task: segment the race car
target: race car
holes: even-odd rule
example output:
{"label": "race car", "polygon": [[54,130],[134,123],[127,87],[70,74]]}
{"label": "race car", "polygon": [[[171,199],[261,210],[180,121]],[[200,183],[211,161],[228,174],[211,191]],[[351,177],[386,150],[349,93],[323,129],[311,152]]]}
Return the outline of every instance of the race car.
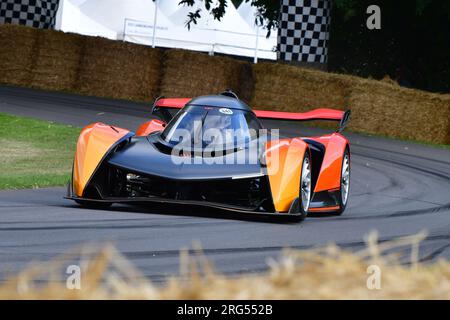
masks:
{"label": "race car", "polygon": [[[84,206],[105,208],[114,203],[168,203],[216,208],[239,212],[281,215],[296,215],[300,220],[313,212],[341,214],[345,209],[348,201],[350,178],[350,143],[341,133],[349,119],[350,110],[318,109],[303,113],[294,113],[275,111],[253,110],[229,90],[218,95],[202,96],[195,98],[158,98],[152,106],[151,113],[154,118],[142,124],[135,132],[102,123],[93,123],[83,129],[78,139],[74,161],[72,178],[68,185],[68,193],[66,197]],[[274,130],[265,130],[260,119],[272,119],[296,121],[326,120],[339,121],[339,128],[336,132],[314,137],[283,138],[274,134]]]}

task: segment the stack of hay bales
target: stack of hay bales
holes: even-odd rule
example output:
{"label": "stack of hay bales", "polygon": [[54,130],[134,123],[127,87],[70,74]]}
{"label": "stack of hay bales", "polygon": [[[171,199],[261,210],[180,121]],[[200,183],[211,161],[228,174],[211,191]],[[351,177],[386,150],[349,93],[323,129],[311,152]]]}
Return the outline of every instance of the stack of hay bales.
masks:
{"label": "stack of hay bales", "polygon": [[442,95],[429,93],[417,90],[408,89],[379,81],[359,79],[352,88],[349,100],[349,105],[352,110],[352,119],[349,128],[355,131],[380,134],[392,137],[430,142],[440,144],[450,144],[450,95]]}
{"label": "stack of hay bales", "polygon": [[109,40],[97,37],[86,37],[84,43],[84,47],[80,63],[77,91],[83,94],[94,96],[120,99],[124,99],[147,102],[153,100],[158,94],[161,76],[162,72],[161,67],[161,51],[144,46],[123,42]]}
{"label": "stack of hay bales", "polygon": [[268,63],[260,63],[253,66],[255,78],[255,89],[252,104],[255,108],[262,109],[271,109],[275,108],[279,111],[301,112],[311,110],[311,108],[329,108],[346,109],[348,104],[349,88],[349,81],[339,75],[297,67],[292,65]]}
{"label": "stack of hay bales", "polygon": [[245,101],[250,101],[252,92],[253,80],[251,67],[249,63],[225,57],[215,56],[210,56],[206,54],[182,50],[173,49],[166,52],[164,64],[164,73],[161,86],[161,94],[168,97],[192,97],[209,94],[216,94],[226,89],[230,89],[237,93],[240,98]]}
{"label": "stack of hay bales", "polygon": [[82,45],[84,38],[79,35],[48,30],[41,30],[38,36],[38,44],[35,53],[35,64],[32,71],[31,80],[31,86],[42,89],[64,91],[73,91],[76,85]]}
{"label": "stack of hay bales", "polygon": [[21,86],[30,86],[31,71],[34,63],[34,51],[37,41],[38,29],[28,28],[30,27],[7,25],[8,24],[0,26],[0,83],[3,84]]}

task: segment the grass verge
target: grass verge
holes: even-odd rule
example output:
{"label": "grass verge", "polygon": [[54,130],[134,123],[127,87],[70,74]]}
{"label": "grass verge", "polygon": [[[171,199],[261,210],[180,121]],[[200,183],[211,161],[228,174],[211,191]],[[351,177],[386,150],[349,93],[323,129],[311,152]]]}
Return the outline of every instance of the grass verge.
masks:
{"label": "grass verge", "polygon": [[30,118],[14,116],[0,113],[0,189],[37,188],[47,186],[65,185],[70,177],[71,169],[77,138],[80,132],[80,128]]}

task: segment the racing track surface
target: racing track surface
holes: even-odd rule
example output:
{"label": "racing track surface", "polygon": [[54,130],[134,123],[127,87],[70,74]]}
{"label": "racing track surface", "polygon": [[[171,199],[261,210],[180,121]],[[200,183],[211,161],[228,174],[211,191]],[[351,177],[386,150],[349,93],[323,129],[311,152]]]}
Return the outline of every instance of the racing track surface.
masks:
{"label": "racing track surface", "polygon": [[[205,253],[223,273],[257,272],[266,269],[268,257],[278,257],[281,247],[305,248],[333,242],[353,250],[364,247],[364,235],[373,230],[378,230],[381,241],[427,229],[430,236],[420,246],[420,258],[426,261],[441,257],[450,258],[450,151],[411,143],[346,133],[352,144],[352,163],[351,192],[347,209],[343,216],[309,217],[301,223],[278,223],[272,220],[250,218],[226,212],[188,208],[142,208],[114,205],[110,211],[83,209],[70,201],[63,199],[65,188],[52,188],[36,190],[0,191],[0,279],[36,260],[46,260],[80,244],[113,242],[145,275],[155,282],[163,281],[166,275],[178,272],[179,248],[191,246],[194,240],[200,241]],[[133,130],[149,116],[149,107],[144,105],[64,94],[58,94],[24,89],[0,87],[0,112],[30,116],[80,126],[96,121],[101,121]],[[267,127],[280,127],[288,135],[301,135],[298,123],[266,122]]]}

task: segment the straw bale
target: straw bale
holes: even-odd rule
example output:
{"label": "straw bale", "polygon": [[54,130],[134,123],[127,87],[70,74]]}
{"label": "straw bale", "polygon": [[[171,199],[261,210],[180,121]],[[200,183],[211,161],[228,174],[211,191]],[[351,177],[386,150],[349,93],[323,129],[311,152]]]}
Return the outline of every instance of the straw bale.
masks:
{"label": "straw bale", "polygon": [[255,77],[255,90],[252,104],[255,108],[262,109],[275,109],[281,111],[299,112],[311,110],[313,108],[329,108],[346,109],[348,105],[349,83],[347,79],[334,74],[278,63],[260,63],[253,66]]}
{"label": "straw bale", "polygon": [[349,129],[361,132],[380,134],[397,138],[424,141],[440,144],[450,144],[450,95],[443,95],[433,94],[417,90],[408,89],[377,81],[361,80],[352,90],[349,101],[352,111],[352,119],[349,125]]}
{"label": "straw bale", "polygon": [[95,96],[138,101],[152,101],[158,94],[162,70],[161,65],[161,51],[144,46],[123,42],[109,40],[97,37],[87,37],[84,43],[84,48],[81,60],[77,88],[80,93]]}
{"label": "straw bale", "polygon": [[65,33],[51,30],[40,30],[38,37],[38,44],[35,53],[35,63],[32,70],[31,81],[31,86],[42,89],[60,91],[74,91],[77,80],[83,37],[79,35],[69,33]]}
{"label": "straw bale", "polygon": [[29,27],[4,24],[6,25],[0,25],[0,83],[3,84],[21,86],[30,86],[30,75],[34,60],[34,51],[36,44],[38,30]]}
{"label": "straw bale", "polygon": [[166,51],[164,66],[164,73],[161,88],[161,94],[168,97],[192,97],[211,94],[216,94],[230,88],[243,100],[247,102],[251,99],[253,76],[249,63],[225,57],[217,56],[211,56],[201,53],[175,49]]}

